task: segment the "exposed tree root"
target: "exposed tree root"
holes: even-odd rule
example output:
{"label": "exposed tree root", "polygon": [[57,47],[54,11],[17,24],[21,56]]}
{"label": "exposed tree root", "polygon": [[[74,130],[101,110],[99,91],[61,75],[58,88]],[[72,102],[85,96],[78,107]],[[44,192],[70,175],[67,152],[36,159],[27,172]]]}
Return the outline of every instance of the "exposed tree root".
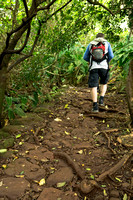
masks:
{"label": "exposed tree root", "polygon": [[103,181],[106,177],[110,176],[120,169],[128,160],[133,153],[133,150],[132,150],[127,154],[125,154],[121,160],[114,166],[110,169],[101,174],[97,179],[93,180],[89,180],[89,183],[87,183],[87,181],[84,177],[84,175],[80,168],[66,153],[56,152],[54,154],[55,157],[57,157],[61,158],[67,162],[77,174],[82,180],[81,185],[80,183],[80,188],[81,192],[84,192],[82,193],[87,194],[91,192],[95,187],[103,189],[99,186],[99,182]]}
{"label": "exposed tree root", "polygon": [[62,152],[64,153],[60,152],[54,152],[54,157],[58,157],[66,161],[68,165],[70,165],[75,172],[77,173],[78,177],[81,177],[79,178],[84,179],[84,174],[81,170],[81,169],[76,162],[75,162],[70,158],[71,157],[66,154],[67,153]]}
{"label": "exposed tree root", "polygon": [[107,139],[108,141],[108,147],[113,153],[114,154],[116,155],[116,152],[112,149],[110,143],[111,145],[110,137],[106,134],[108,133],[104,132],[103,133]]}
{"label": "exposed tree root", "polygon": [[103,180],[109,175],[111,176],[113,174],[123,166],[124,166],[124,165],[133,153],[133,150],[132,150],[127,154],[125,154],[121,160],[114,166],[110,169],[101,174],[94,182],[90,181],[90,184],[87,184],[84,179],[81,183],[81,187],[80,188],[82,192],[86,194],[90,192],[94,189],[95,185],[96,187],[98,186],[98,182],[104,181]]}
{"label": "exposed tree root", "polygon": [[33,137],[36,144],[39,145],[41,144],[39,142],[37,136],[41,128],[42,127],[38,127],[35,133],[33,133]]}
{"label": "exposed tree root", "polygon": [[[105,133],[118,132],[120,130],[118,129],[107,129],[109,130],[104,130]],[[99,131],[95,134],[94,135],[96,136],[103,132],[104,131]]]}

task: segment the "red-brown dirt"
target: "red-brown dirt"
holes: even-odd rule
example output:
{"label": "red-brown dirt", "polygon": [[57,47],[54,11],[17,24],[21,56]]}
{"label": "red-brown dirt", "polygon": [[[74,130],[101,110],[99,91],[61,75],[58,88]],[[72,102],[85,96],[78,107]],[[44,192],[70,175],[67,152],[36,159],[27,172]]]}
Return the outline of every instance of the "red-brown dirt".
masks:
{"label": "red-brown dirt", "polygon": [[[129,114],[127,106],[125,93],[119,93],[114,90],[109,90],[105,98],[106,107],[102,107],[97,115],[91,112],[92,105],[89,88],[85,87],[69,87],[62,95],[46,106],[44,105],[36,110],[30,119],[26,118],[15,120],[9,126],[15,141],[14,146],[7,149],[12,153],[5,157],[1,156],[0,163],[0,200],[59,200],[132,200],[133,198],[133,160],[132,153],[119,169],[106,176],[103,180],[99,180],[100,175],[112,168],[126,155],[132,150],[132,136],[130,143],[126,142],[124,144],[121,138],[124,135],[132,135],[132,130],[129,124],[130,120]],[[91,191],[86,193],[85,188],[91,185]],[[15,123],[16,131],[11,130]],[[18,124],[21,128],[17,130]],[[16,138],[19,133],[20,135]]]}

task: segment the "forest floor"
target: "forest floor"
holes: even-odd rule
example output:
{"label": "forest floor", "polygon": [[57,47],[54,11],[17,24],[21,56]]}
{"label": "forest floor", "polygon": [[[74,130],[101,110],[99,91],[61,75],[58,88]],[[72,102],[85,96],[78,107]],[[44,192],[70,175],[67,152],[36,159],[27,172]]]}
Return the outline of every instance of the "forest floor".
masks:
{"label": "forest floor", "polygon": [[[91,112],[92,106],[91,98],[89,89],[86,87],[68,87],[63,91],[61,96],[57,97],[52,101],[41,106],[35,109],[33,113],[27,113],[25,117],[16,119],[12,121],[0,130],[0,136],[3,143],[8,150],[6,153],[0,153],[0,200],[77,200],[133,200],[133,130],[130,126],[130,120],[125,92],[120,93],[114,88],[109,87],[105,100],[106,107],[100,107],[100,112],[95,114]],[[6,136],[6,141],[2,136]]]}

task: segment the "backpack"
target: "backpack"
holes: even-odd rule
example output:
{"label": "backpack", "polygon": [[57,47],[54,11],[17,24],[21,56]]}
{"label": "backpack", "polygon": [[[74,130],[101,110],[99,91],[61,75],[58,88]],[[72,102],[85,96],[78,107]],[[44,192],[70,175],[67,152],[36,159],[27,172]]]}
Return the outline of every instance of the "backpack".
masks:
{"label": "backpack", "polygon": [[90,53],[92,56],[92,61],[94,61],[98,63],[99,63],[106,59],[107,58],[107,54],[105,54],[105,44],[104,44],[100,42],[96,45],[92,44]]}

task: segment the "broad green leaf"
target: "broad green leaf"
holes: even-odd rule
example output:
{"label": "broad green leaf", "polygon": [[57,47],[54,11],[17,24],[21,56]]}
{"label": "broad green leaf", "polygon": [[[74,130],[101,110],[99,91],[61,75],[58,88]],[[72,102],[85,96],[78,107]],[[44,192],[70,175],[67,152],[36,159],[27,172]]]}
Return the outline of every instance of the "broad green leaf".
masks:
{"label": "broad green leaf", "polygon": [[19,107],[19,105],[15,107],[14,110],[15,113],[20,116],[25,116],[25,114],[23,110]]}

